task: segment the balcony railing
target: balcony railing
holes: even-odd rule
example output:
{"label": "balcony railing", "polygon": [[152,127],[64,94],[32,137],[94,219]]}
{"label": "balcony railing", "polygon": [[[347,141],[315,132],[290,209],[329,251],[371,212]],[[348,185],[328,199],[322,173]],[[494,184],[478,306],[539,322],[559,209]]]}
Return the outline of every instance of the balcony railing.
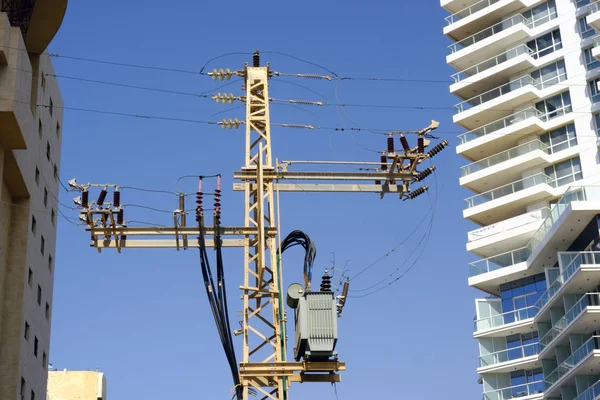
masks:
{"label": "balcony railing", "polygon": [[549,387],[556,383],[559,379],[565,375],[590,354],[594,350],[599,349],[600,340],[600,336],[593,336],[581,346],[573,352],[571,356],[561,363],[558,367],[545,377],[546,386]]}
{"label": "balcony railing", "polygon": [[533,56],[535,52],[525,44],[523,44],[508,50],[494,57],[484,61],[452,75],[454,82],[457,83],[475,75],[523,54],[527,54]]}
{"label": "balcony railing", "polygon": [[470,277],[476,276],[485,273],[511,266],[526,261],[531,253],[530,249],[526,247],[514,250],[470,263]]}
{"label": "balcony railing", "polygon": [[498,120],[494,121],[474,130],[458,135],[459,144],[464,144],[470,141],[490,134],[502,129],[518,123],[531,117],[535,117],[544,122],[545,122],[568,113],[572,111],[572,105],[568,105],[556,110],[554,110],[545,114],[533,107],[520,111]]}
{"label": "balcony railing", "polygon": [[544,380],[538,381],[510,387],[486,392],[483,393],[483,400],[505,400],[528,396],[543,393],[546,386]]}
{"label": "balcony railing", "polygon": [[595,0],[577,0],[576,2],[576,6],[577,8],[590,4],[590,3]]}
{"label": "balcony railing", "polygon": [[595,400],[599,395],[600,397],[600,381],[598,381],[575,398],[574,400]]}
{"label": "balcony railing", "polygon": [[507,312],[480,319],[474,321],[474,328],[475,332],[494,328],[511,323],[528,319],[533,318],[535,315],[536,310],[533,306],[521,309]]}
{"label": "balcony railing", "polygon": [[546,347],[580,315],[581,315],[588,306],[596,306],[600,305],[600,293],[587,293],[582,296],[565,314],[561,319],[556,322],[553,326],[539,341],[542,350]]}
{"label": "balcony railing", "polygon": [[488,354],[482,355],[479,357],[479,361],[480,367],[484,367],[497,364],[504,362],[515,360],[530,356],[535,355],[539,353],[539,343],[532,343],[526,345],[514,348],[504,350]]}
{"label": "balcony railing", "polygon": [[509,82],[503,85],[488,91],[482,94],[457,104],[454,107],[457,114],[497,98],[514,91],[530,85],[534,88],[542,90],[561,82],[567,79],[566,72],[544,81],[536,79],[529,75],[524,76]]}
{"label": "balcony railing", "polygon": [[575,273],[581,265],[600,265],[600,252],[565,252],[560,255],[571,255],[571,261],[563,268],[563,272],[552,282],[536,303],[535,306],[538,310],[542,309],[560,289]]}
{"label": "balcony railing", "polygon": [[556,187],[555,180],[542,173],[540,173],[516,181],[465,199],[465,209],[468,209],[518,192],[542,184],[546,184],[552,187]]}
{"label": "balcony railing", "polygon": [[549,147],[545,144],[538,140],[534,140],[520,145],[505,151],[496,154],[465,166],[461,167],[461,176],[463,177],[501,163],[535,151],[540,150],[546,153],[549,153]]}
{"label": "balcony railing", "polygon": [[483,227],[468,233],[468,241],[469,243],[492,236],[496,234],[504,232],[534,223],[542,224],[540,223],[546,219],[550,212],[549,206],[520,215],[504,220],[494,224]]}
{"label": "balcony railing", "polygon": [[591,14],[596,12],[600,10],[600,2],[596,1],[592,3],[588,6],[588,13]]}
{"label": "balcony railing", "polygon": [[518,14],[500,22],[492,26],[474,34],[458,42],[452,44],[448,46],[449,54],[454,53],[464,48],[474,44],[494,35],[516,25],[521,23],[527,26],[531,24],[533,20],[525,18],[522,14]]}
{"label": "balcony railing", "polygon": [[481,0],[473,5],[463,9],[449,16],[445,17],[445,19],[449,25],[469,16],[476,12],[477,12],[491,5],[496,3],[501,0]]}

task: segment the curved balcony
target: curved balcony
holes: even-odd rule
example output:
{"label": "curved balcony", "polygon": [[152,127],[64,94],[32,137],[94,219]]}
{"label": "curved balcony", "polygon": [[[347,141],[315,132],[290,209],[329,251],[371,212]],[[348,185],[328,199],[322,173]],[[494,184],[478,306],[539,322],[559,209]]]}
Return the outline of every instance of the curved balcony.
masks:
{"label": "curved balcony", "polygon": [[459,144],[457,148],[457,153],[471,159],[478,159],[491,156],[501,151],[518,145],[518,141],[529,134],[541,131],[551,130],[570,122],[574,119],[571,105],[564,107],[545,114],[532,107],[514,113],[464,133],[458,136]]}
{"label": "curved balcony", "polygon": [[512,371],[517,363],[520,369],[530,369],[535,367],[537,363],[537,355],[539,351],[539,343],[532,343],[523,346],[507,349],[479,356],[479,365],[478,372],[480,373],[493,371],[497,373]]}
{"label": "curved balcony", "polygon": [[486,392],[483,393],[483,400],[507,400],[522,397],[530,396],[527,400],[542,399],[545,388],[545,382],[543,381],[538,381],[509,387]]}
{"label": "curved balcony", "polygon": [[[474,331],[475,335],[479,335],[482,331],[499,330],[510,324],[511,326],[518,323],[525,324],[532,322],[535,315],[536,310],[534,306],[521,309],[510,311],[484,318],[478,319],[474,321]],[[527,329],[521,332],[530,331]],[[512,328],[511,332],[515,330]],[[513,332],[518,333],[519,331]]]}
{"label": "curved balcony", "polygon": [[535,20],[530,18],[525,18],[522,14],[517,14],[448,46],[448,50],[447,63],[459,70],[465,69],[484,60],[488,59],[502,52],[515,43],[520,42],[527,38],[532,38],[537,34],[543,31],[535,28],[543,27],[548,28],[546,24],[556,19],[556,14],[550,16],[546,15],[539,19]]}
{"label": "curved balcony", "polygon": [[529,75],[523,76],[472,98],[457,104],[454,107],[456,112],[453,118],[454,122],[468,129],[476,127],[506,116],[511,112],[506,110],[514,109],[526,103],[541,99],[564,90],[564,87],[557,85],[567,79],[566,73],[544,80],[536,79]]}
{"label": "curved balcony", "polygon": [[568,337],[564,334],[567,330],[571,333],[584,333],[589,332],[595,329],[594,315],[590,316],[587,312],[589,307],[592,307],[593,314],[600,312],[600,293],[586,293],[568,310],[562,318],[558,320],[546,334],[540,338],[540,352],[543,353],[547,351],[555,345],[564,342],[568,342]]}
{"label": "curved balcony", "polygon": [[447,25],[444,29],[444,34],[456,40],[463,39],[472,32],[476,32],[488,27],[503,17],[524,7],[530,7],[544,0],[480,0],[473,4],[453,13],[445,18]]}
{"label": "curved balcony", "polygon": [[560,393],[560,387],[569,381],[573,381],[575,372],[581,369],[588,371],[596,367],[600,364],[600,336],[593,336],[576,350],[554,370],[545,377],[546,389],[546,395],[551,397],[554,392]]}

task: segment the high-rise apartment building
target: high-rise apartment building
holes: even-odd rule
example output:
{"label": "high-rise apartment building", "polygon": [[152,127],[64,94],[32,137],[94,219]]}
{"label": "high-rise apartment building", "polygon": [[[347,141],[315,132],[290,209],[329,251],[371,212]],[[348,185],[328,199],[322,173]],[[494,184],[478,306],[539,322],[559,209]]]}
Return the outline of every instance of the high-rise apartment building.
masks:
{"label": "high-rise apartment building", "polygon": [[473,255],[468,284],[482,292],[475,302],[474,336],[479,346],[478,371],[484,400],[531,399],[591,400],[600,398],[600,160],[598,134],[600,130],[600,39],[600,3],[583,0],[440,0],[449,14],[444,32],[453,42],[448,48],[447,62],[456,69],[450,89],[460,100],[455,107],[454,122],[466,130],[458,138],[457,153],[467,160],[461,171],[460,185],[474,193],[465,199],[463,217],[480,226],[468,233],[467,250]]}
{"label": "high-rise apartment building", "polygon": [[103,373],[90,371],[70,371],[64,370],[62,371],[50,371],[48,375],[48,383],[47,400],[107,400],[107,396],[106,379]]}
{"label": "high-rise apartment building", "polygon": [[62,131],[62,101],[50,59],[45,50],[60,26],[65,12],[67,0],[17,0],[2,2],[0,16],[0,333],[0,400],[44,400],[46,396],[47,368],[49,352],[56,231],[58,212],[58,177]]}

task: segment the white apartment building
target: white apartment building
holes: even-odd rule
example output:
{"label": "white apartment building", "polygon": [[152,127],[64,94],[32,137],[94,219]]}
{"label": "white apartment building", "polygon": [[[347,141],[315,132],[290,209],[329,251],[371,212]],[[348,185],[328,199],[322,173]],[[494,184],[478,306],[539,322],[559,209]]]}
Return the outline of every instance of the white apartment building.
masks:
{"label": "white apartment building", "polygon": [[463,217],[480,226],[468,233],[467,249],[475,260],[470,264],[468,283],[482,292],[475,302],[474,336],[480,349],[477,367],[484,400],[529,399],[600,400],[600,159],[598,136],[600,129],[600,3],[584,0],[441,0],[441,5],[449,12],[443,33],[454,42],[448,47],[447,63],[456,69],[450,89],[459,99],[453,119],[466,132],[458,136],[457,153],[466,159],[459,184],[473,193],[465,199]]}

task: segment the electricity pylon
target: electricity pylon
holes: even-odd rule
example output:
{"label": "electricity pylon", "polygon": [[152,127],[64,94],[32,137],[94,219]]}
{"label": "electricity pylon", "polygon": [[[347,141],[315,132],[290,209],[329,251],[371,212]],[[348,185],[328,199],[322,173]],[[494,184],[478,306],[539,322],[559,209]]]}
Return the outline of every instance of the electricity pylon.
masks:
{"label": "electricity pylon", "polygon": [[[220,227],[217,236],[215,227],[204,227],[204,236],[214,238],[206,240],[206,247],[212,247],[219,236],[234,236],[238,238],[220,240],[222,247],[244,247],[244,279],[241,287],[243,304],[241,329],[234,332],[242,337],[242,354],[239,366],[240,383],[243,387],[243,400],[248,400],[253,393],[266,400],[287,400],[290,382],[339,382],[341,377],[337,372],[345,370],[345,363],[336,360],[326,361],[287,361],[286,315],[283,299],[283,283],[280,264],[277,252],[279,233],[275,194],[280,192],[365,193],[398,194],[401,199],[413,199],[426,191],[428,187],[424,186],[413,191],[409,187],[411,183],[422,181],[434,171],[435,167],[418,170],[418,165],[441,151],[448,143],[444,140],[426,153],[424,149],[429,145],[428,133],[438,127],[437,122],[418,132],[417,146],[410,147],[406,138],[398,132],[391,132],[387,139],[387,151],[383,151],[379,162],[286,161],[274,163],[271,147],[271,127],[269,111],[269,80],[273,74],[269,65],[261,67],[259,53],[255,52],[252,66],[245,65],[240,71],[220,70],[209,73],[213,78],[228,79],[233,75],[244,78],[245,98],[231,95],[217,96],[216,101],[245,101],[246,117],[244,121],[228,119],[220,122],[223,128],[236,128],[245,125],[245,160],[241,171],[234,172],[234,190],[244,192],[245,221],[243,226]],[[79,184],[73,180],[68,183],[83,194],[76,202],[82,207],[80,218],[86,223],[91,236],[91,245],[99,250],[115,247],[119,252],[126,248],[168,248],[185,249],[199,246],[188,236],[198,236],[199,227],[186,225],[185,195],[180,194],[178,206],[173,212],[174,222],[173,227],[125,227],[119,188],[116,184]],[[341,165],[377,166],[369,171],[288,171],[291,166],[316,163],[325,169]],[[89,190],[93,187],[103,187],[97,202],[89,202]],[[105,202],[108,187],[115,187],[114,200],[110,203]],[[401,151],[394,151],[394,134],[400,134]],[[165,235],[175,239],[154,239]],[[298,179],[310,183],[295,183]]]}

